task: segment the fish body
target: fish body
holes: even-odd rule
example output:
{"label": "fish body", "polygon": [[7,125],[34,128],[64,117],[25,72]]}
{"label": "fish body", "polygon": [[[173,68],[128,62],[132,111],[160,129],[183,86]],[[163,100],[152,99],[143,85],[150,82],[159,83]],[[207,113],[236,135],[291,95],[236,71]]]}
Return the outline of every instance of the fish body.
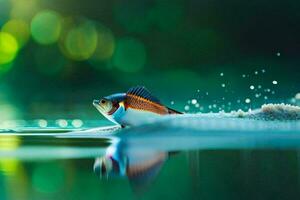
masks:
{"label": "fish body", "polygon": [[129,126],[135,126],[159,116],[173,114],[182,114],[182,113],[172,109],[165,106],[144,87],[142,86],[137,86],[132,88],[131,88],[125,93],[119,93],[115,94],[105,97],[100,100],[94,100],[93,105],[108,119],[113,122],[122,126],[122,127]]}
{"label": "fish body", "polygon": [[94,171],[100,178],[104,177],[109,178],[123,178],[127,177],[133,190],[138,193],[142,192],[154,181],[158,174],[164,163],[169,157],[169,153],[155,150],[139,151],[125,141],[120,140],[115,143],[113,143],[108,147],[104,156],[96,158],[93,167]]}

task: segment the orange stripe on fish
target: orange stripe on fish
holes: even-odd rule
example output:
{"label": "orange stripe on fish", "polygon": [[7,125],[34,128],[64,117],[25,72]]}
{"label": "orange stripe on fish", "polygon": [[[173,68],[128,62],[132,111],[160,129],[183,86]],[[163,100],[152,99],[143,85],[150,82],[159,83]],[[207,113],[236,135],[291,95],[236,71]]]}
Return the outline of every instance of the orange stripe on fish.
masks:
{"label": "orange stripe on fish", "polygon": [[168,109],[164,106],[158,103],[157,103],[145,98],[131,94],[127,94],[126,97],[124,104],[125,105],[125,109],[131,108],[134,109],[148,111],[153,112],[158,114],[163,115],[169,114]]}

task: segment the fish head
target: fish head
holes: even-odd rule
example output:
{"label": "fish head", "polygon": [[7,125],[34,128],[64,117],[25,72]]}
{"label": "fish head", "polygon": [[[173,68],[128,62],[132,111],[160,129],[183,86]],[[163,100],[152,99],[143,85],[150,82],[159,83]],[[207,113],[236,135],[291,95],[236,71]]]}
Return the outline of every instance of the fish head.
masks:
{"label": "fish head", "polygon": [[117,113],[119,113],[118,110],[122,109],[123,106],[124,108],[124,102],[126,94],[124,93],[117,93],[119,94],[115,94],[108,96],[104,97],[99,100],[95,100],[94,99],[93,104],[97,109],[97,110],[107,118],[113,121],[112,119],[116,116],[113,116]]}
{"label": "fish head", "polygon": [[97,109],[98,110],[103,114],[108,114],[112,111],[113,107],[113,102],[107,99],[103,98],[100,100],[95,100],[94,99],[93,104]]}

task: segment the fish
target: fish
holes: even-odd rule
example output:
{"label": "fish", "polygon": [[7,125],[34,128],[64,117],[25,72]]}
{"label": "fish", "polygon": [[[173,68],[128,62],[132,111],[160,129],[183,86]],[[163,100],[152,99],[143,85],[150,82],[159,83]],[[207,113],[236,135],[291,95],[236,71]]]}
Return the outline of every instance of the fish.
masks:
{"label": "fish", "polygon": [[93,166],[93,170],[96,175],[102,179],[103,178],[109,179],[126,178],[128,179],[131,186],[135,193],[141,193],[152,184],[157,177],[163,166],[165,162],[168,158],[168,152],[152,152],[131,152],[128,156],[128,154],[122,156],[122,158],[116,158],[111,155],[106,155],[102,157],[98,157],[96,158]]}
{"label": "fish", "polygon": [[106,150],[105,156],[98,157],[96,158],[93,166],[93,170],[95,174],[101,178],[111,179],[116,178],[127,178],[134,193],[139,194],[143,193],[155,180],[164,164],[171,154],[167,152],[154,150],[147,150],[145,151],[141,149],[137,150],[136,148],[126,141],[121,140],[117,140],[116,142],[111,144]]}
{"label": "fish", "polygon": [[165,115],[182,114],[183,113],[168,107],[164,105],[154,96],[150,93],[148,89],[143,86],[136,86],[131,88],[125,93],[118,93],[107,96],[99,100],[94,100],[93,104],[100,113],[109,120],[116,124],[120,125],[122,127],[131,126],[135,126],[147,121],[150,119]]}

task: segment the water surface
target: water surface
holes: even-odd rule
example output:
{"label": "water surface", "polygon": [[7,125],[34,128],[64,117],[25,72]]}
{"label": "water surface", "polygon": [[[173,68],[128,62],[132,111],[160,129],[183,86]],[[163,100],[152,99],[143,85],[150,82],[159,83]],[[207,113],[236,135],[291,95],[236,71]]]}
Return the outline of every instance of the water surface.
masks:
{"label": "water surface", "polygon": [[168,118],[159,122],[121,130],[114,127],[105,127],[84,130],[56,129],[20,128],[16,130],[2,130],[0,137],[0,171],[1,199],[296,199],[300,193],[300,159],[299,155],[300,139],[300,121],[266,121],[251,119],[240,119],[232,118],[187,116],[183,118]]}

